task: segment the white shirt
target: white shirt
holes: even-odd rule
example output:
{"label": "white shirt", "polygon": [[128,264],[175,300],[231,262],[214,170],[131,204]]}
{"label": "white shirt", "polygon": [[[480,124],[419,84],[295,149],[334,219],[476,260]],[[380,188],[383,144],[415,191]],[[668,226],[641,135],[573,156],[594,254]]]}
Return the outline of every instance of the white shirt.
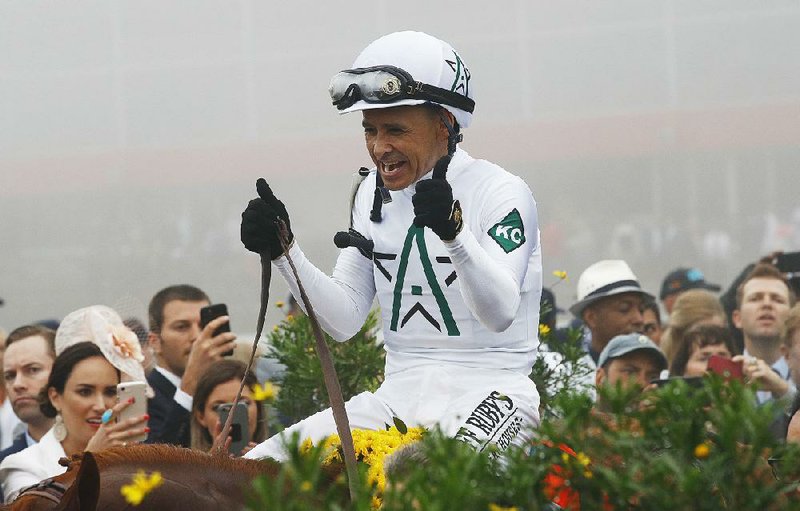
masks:
{"label": "white shirt", "polygon": [[167,380],[175,386],[176,390],[173,396],[173,399],[186,410],[191,412],[193,400],[193,397],[180,388],[181,382],[181,378],[169,371],[161,367],[156,365],[154,369],[164,376]]}
{"label": "white shirt", "polygon": [[0,482],[7,503],[16,498],[20,490],[48,478],[64,473],[67,469],[58,463],[59,459],[66,456],[61,443],[57,441],[51,428],[41,439],[37,444],[32,445],[17,453],[7,456],[0,465]]}
{"label": "white shirt", "polygon": [[15,438],[25,426],[15,414],[7,397],[0,405],[0,450],[3,450],[11,446]]}

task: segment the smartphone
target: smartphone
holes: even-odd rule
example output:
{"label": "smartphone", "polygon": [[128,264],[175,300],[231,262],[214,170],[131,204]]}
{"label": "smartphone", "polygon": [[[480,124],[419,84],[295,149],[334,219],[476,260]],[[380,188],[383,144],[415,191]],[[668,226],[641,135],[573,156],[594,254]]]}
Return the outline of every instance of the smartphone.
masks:
{"label": "smartphone", "polygon": [[[122,410],[117,417],[117,422],[123,421],[130,418],[138,418],[147,413],[146,383],[138,381],[130,381],[126,382],[122,382],[117,385],[117,402],[124,402],[134,397],[134,402]],[[131,438],[132,441],[141,442],[147,439],[147,433],[142,433],[141,435]]]}
{"label": "smartphone", "polygon": [[[246,403],[239,401],[233,411],[233,418],[229,435],[232,441],[228,451],[235,456],[240,456],[242,450],[249,442],[250,434],[249,432],[248,407]],[[221,427],[224,427],[234,403],[225,403],[218,406],[217,410],[220,420]]]}
{"label": "smartphone", "polygon": [[790,274],[800,273],[800,252],[792,252],[790,253],[782,253],[778,255],[775,261],[775,264],[780,271]]}
{"label": "smartphone", "polygon": [[[200,320],[201,328],[204,328],[211,321],[221,316],[228,315],[227,305],[223,303],[214,304],[203,307],[200,311]],[[230,332],[230,321],[218,327],[213,333],[213,336],[217,336],[221,333]],[[233,350],[222,353],[222,356],[229,356],[233,355]]]}
{"label": "smartphone", "polygon": [[734,362],[729,358],[713,355],[708,359],[707,371],[719,374],[727,380],[735,379],[742,381],[744,380],[744,375],[742,366],[742,362]]}

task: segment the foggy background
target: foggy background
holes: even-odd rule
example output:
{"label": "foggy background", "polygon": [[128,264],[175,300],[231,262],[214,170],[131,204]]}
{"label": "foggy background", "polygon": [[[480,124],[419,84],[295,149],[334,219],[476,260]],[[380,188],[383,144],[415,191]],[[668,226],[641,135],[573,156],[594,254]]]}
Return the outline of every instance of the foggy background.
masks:
{"label": "foggy background", "polygon": [[[800,4],[795,0],[666,0],[368,1],[326,2],[314,1],[0,1],[0,298],[0,326],[8,331],[27,322],[62,316],[82,306],[103,303],[146,320],[146,304],[156,291],[170,284],[192,283],[230,307],[234,332],[254,332],[258,307],[259,259],[239,244],[239,215],[254,192],[256,177],[265,176],[290,213],[292,229],[309,258],[329,273],[338,254],[331,240],[336,231],[347,227],[347,198],[353,171],[370,162],[361,140],[360,115],[338,116],[326,90],[332,74],[349,67],[360,50],[376,37],[400,29],[424,30],[453,44],[470,69],[478,106],[462,147],[476,157],[490,160],[525,178],[538,203],[547,286],[556,282],[552,270],[566,270],[571,278],[555,287],[560,308],[573,303],[578,276],[586,266],[602,258],[625,258],[654,295],[667,271],[682,265],[698,266],[709,281],[726,286],[745,264],[774,249],[800,250]],[[271,301],[285,300],[288,289],[275,274]],[[268,325],[280,320],[280,310],[271,306]]]}

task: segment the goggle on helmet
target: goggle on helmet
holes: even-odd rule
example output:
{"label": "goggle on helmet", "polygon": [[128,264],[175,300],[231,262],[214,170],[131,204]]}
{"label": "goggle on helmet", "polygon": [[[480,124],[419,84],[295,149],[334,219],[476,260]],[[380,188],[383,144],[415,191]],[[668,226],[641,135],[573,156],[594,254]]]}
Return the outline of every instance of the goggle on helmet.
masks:
{"label": "goggle on helmet", "polygon": [[329,92],[334,106],[339,110],[344,110],[351,107],[360,100],[372,104],[389,104],[408,99],[424,101],[436,104],[452,106],[470,113],[474,111],[475,103],[472,99],[452,91],[414,80],[410,73],[398,67],[387,65],[345,70],[338,73],[332,78],[329,88]]}

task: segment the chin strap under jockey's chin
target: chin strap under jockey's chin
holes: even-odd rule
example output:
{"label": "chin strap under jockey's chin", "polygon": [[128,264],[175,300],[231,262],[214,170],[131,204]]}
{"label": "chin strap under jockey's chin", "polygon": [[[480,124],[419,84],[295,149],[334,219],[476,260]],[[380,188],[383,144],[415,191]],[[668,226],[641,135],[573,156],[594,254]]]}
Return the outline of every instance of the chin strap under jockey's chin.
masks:
{"label": "chin strap under jockey's chin", "polygon": [[[376,186],[374,194],[373,205],[370,215],[370,220],[375,223],[380,223],[382,219],[382,205],[390,203],[392,199],[388,190],[384,185],[380,172],[376,172]],[[448,132],[448,155],[452,157],[454,155],[458,143],[463,141],[463,136],[448,119],[444,112],[440,112],[440,117]],[[363,168],[359,172],[367,170]]]}

